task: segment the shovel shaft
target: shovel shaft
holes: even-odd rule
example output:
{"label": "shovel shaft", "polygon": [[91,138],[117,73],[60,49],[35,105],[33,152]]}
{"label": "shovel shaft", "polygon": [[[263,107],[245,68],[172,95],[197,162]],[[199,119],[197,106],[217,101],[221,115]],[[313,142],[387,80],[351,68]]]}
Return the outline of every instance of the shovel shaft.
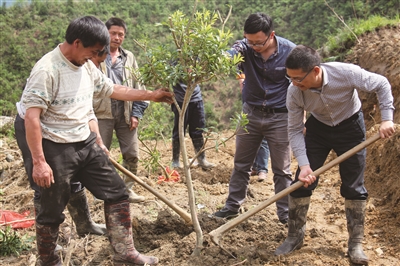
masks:
{"label": "shovel shaft", "polygon": [[[248,211],[229,221],[223,225],[209,233],[213,242],[219,246],[219,239],[222,234],[236,226],[240,223],[246,220],[250,217],[254,215],[268,206],[287,195],[303,186],[304,182],[298,181],[275,195],[267,200],[263,202],[254,208]],[[312,175],[317,176],[321,174],[352,156],[359,151],[376,141],[380,138],[379,132],[374,135],[368,139],[354,147],[340,156],[313,172]]]}
{"label": "shovel shaft", "polygon": [[136,182],[142,186],[161,200],[178,214],[185,220],[187,224],[191,225],[192,224],[192,220],[190,215],[185,211],[174,203],[170,201],[150,186],[144,182],[139,178],[124,167],[113,159],[109,158],[110,160],[116,168],[126,175],[130,177]]}

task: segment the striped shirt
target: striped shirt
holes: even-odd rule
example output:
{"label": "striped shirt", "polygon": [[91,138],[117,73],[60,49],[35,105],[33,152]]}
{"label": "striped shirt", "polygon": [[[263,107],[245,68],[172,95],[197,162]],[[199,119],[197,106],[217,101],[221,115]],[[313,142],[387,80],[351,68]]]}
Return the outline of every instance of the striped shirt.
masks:
{"label": "striped shirt", "polygon": [[294,154],[300,166],[309,164],[307,157],[303,133],[304,124],[303,120],[304,114],[304,110],[309,112],[319,121],[329,126],[335,126],[351,116],[361,109],[361,102],[358,96],[357,89],[368,92],[375,92],[378,99],[381,113],[382,121],[392,121],[394,112],[393,99],[391,91],[391,86],[387,79],[383,76],[375,73],[369,72],[356,65],[337,62],[321,63],[321,68],[323,72],[323,82],[321,88],[311,89],[302,91],[292,84],[288,87],[287,102],[287,107],[289,112],[288,121],[288,132],[291,146]]}
{"label": "striped shirt", "polygon": [[93,95],[103,98],[110,96],[113,92],[113,84],[90,60],[81,67],[73,65],[69,60],[65,58],[58,45],[58,47],[41,58],[35,65],[31,73],[24,90],[19,105],[19,112],[24,119],[25,110],[32,108],[38,108],[42,109],[40,118],[42,130],[42,137],[58,143],[67,143],[83,141],[88,138],[90,131],[88,124],[89,120],[93,119],[94,115],[92,103]]}

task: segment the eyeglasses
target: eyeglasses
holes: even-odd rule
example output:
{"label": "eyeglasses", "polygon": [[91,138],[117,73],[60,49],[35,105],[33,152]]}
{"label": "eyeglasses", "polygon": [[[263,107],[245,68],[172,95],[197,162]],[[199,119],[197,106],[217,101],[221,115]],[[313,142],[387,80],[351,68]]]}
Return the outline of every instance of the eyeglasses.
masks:
{"label": "eyeglasses", "polygon": [[248,42],[247,37],[245,40],[247,45],[251,47],[263,47],[269,39],[271,35],[271,33],[266,40],[261,44],[252,44]]}
{"label": "eyeglasses", "polygon": [[285,76],[288,80],[292,82],[295,81],[297,83],[301,83],[311,72],[314,68],[315,67],[311,68],[303,78],[299,79],[294,79],[290,77],[286,74]]}

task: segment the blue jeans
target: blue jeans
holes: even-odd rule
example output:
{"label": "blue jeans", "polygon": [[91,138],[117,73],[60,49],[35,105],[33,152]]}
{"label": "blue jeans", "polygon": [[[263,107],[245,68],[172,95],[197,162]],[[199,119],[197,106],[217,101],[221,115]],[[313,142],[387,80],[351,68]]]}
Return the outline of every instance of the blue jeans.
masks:
{"label": "blue jeans", "polygon": [[263,172],[267,173],[268,171],[268,165],[269,157],[270,153],[268,144],[266,140],[264,139],[263,139],[252,167],[252,170],[256,171],[258,175],[258,173]]}

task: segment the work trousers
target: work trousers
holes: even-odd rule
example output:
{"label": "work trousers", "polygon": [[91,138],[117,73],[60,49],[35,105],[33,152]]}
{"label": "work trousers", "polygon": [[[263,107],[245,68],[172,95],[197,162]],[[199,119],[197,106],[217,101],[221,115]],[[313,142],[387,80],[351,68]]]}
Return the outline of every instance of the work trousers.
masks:
{"label": "work trousers", "polygon": [[[203,131],[202,129],[206,127],[205,120],[205,115],[203,101],[199,101],[195,102],[190,102],[187,108],[184,119],[184,132],[186,132],[187,127],[188,129],[189,135],[191,139],[195,139],[202,138]],[[170,107],[174,114],[174,124],[172,138],[174,140],[179,140],[179,113],[175,105],[173,103]],[[179,102],[178,101],[178,103],[181,108],[183,103]]]}
{"label": "work trousers", "polygon": [[105,146],[110,150],[114,129],[119,143],[120,150],[124,161],[128,163],[137,163],[139,160],[139,148],[137,130],[136,128],[131,131],[130,129],[130,125],[126,123],[124,113],[123,102],[114,100],[112,103],[112,109],[113,119],[98,119],[98,124],[101,137]]}
{"label": "work trousers", "polygon": [[[17,115],[14,124],[15,132],[17,143],[21,151],[23,159],[25,170],[29,180],[30,186],[34,191],[34,200],[39,202],[40,198],[40,188],[33,180],[32,176],[32,172],[33,166],[31,153],[26,140],[26,132],[25,128],[24,121],[19,115]],[[78,182],[71,181],[71,193],[76,193],[83,189],[82,183]]]}
{"label": "work trousers", "polygon": [[[249,122],[246,126],[247,132],[241,128],[236,137],[236,150],[234,160],[234,168],[230,179],[229,188],[229,195],[226,202],[225,207],[232,211],[238,211],[241,205],[245,200],[250,179],[249,173],[252,166],[261,143],[264,138],[267,140],[270,152],[271,164],[275,189],[275,193],[278,193],[290,185],[292,181],[291,176],[292,174],[290,169],[291,159],[291,150],[289,145],[287,128],[288,122],[288,113],[277,113],[265,112],[254,108],[246,103],[243,103],[243,112],[247,114]],[[288,207],[288,197],[286,196],[276,202],[277,208],[277,212],[279,219],[287,219]]]}
{"label": "work trousers", "polygon": [[[39,187],[40,193],[40,211],[37,216],[36,222],[41,225],[58,226],[64,221],[65,217],[63,211],[69,200],[71,192],[71,182],[80,182],[85,187],[97,198],[102,200],[106,203],[113,203],[122,201],[128,199],[128,195],[126,191],[125,184],[104,152],[96,143],[96,134],[92,132],[88,138],[84,141],[73,143],[58,143],[45,139],[41,140],[46,161],[53,171],[54,183],[48,188]],[[26,169],[30,169],[28,176],[32,177],[32,165],[28,159]],[[17,139],[22,143],[21,135],[17,134]],[[35,182],[30,180],[31,184]]]}
{"label": "work trousers", "polygon": [[[307,155],[311,169],[314,171],[323,166],[324,162],[332,149],[339,156],[351,149],[365,140],[365,127],[363,114],[360,110],[350,118],[343,121],[338,126],[329,126],[319,121],[311,115],[305,124],[306,128],[305,145],[306,143]],[[339,170],[341,181],[340,193],[342,197],[351,200],[363,200],[367,199],[368,195],[367,191],[364,185],[364,174],[366,162],[366,149],[364,149],[339,164]],[[302,187],[290,194],[294,197],[308,197],[312,195],[312,191],[317,187],[319,179],[319,175],[315,182],[306,188]],[[298,181],[299,170],[298,168],[294,182]]]}

